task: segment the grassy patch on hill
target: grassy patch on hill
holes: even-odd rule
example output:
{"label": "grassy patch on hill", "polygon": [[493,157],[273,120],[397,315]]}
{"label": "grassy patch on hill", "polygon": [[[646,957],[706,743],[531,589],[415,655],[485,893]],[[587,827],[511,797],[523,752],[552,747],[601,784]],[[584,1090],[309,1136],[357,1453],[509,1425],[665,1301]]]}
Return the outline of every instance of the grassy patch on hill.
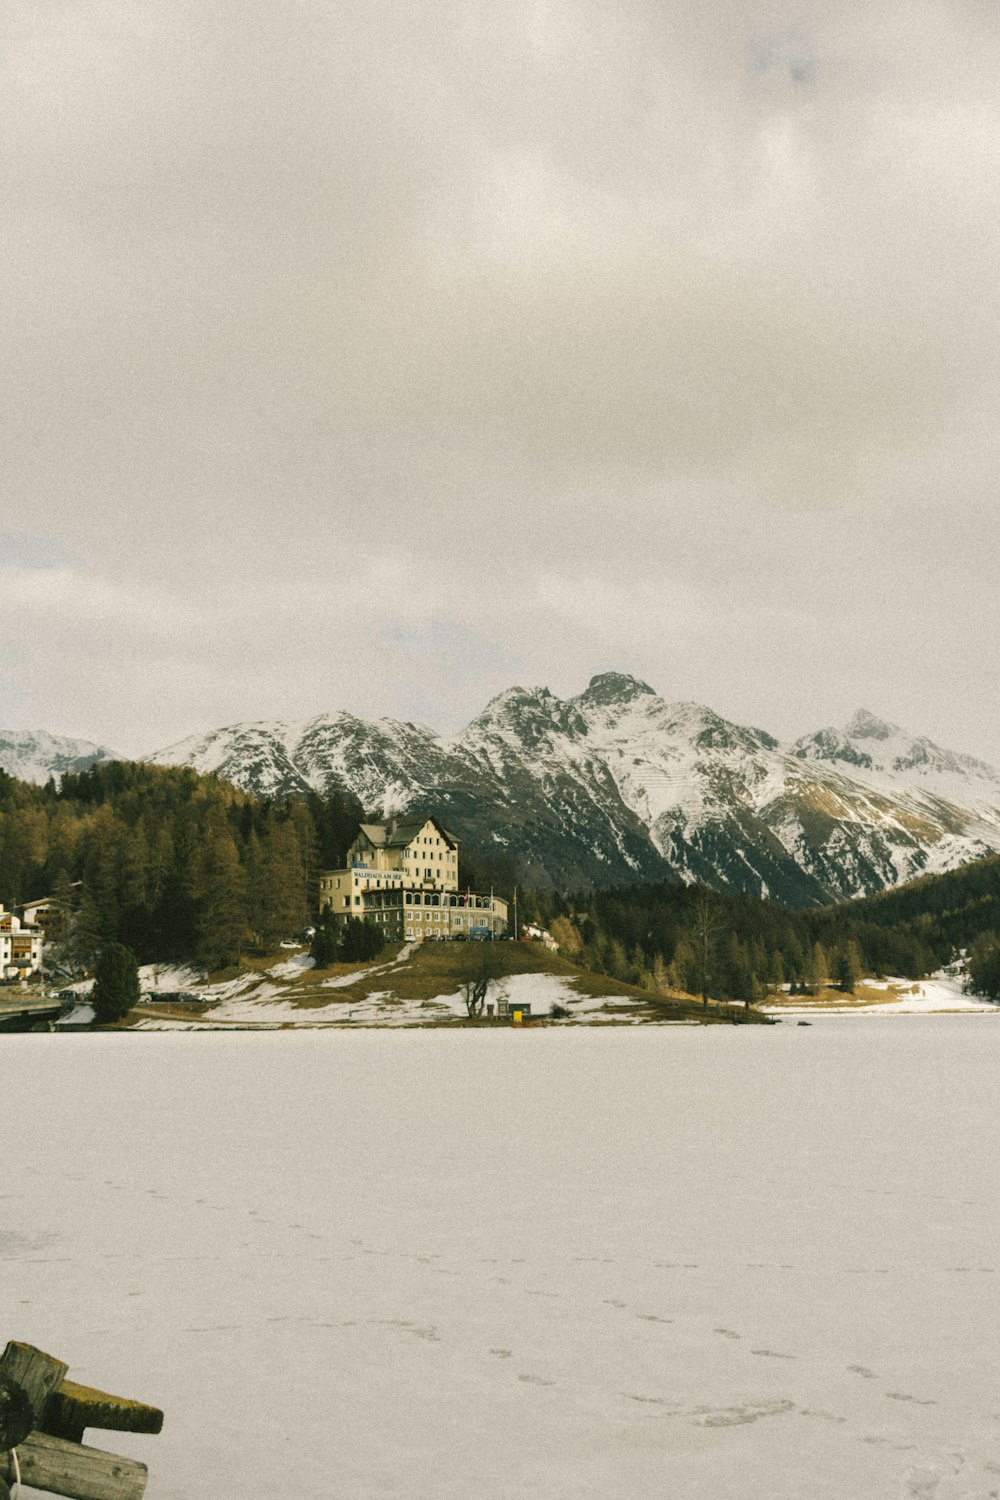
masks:
{"label": "grassy patch on hill", "polygon": [[832,1007],[842,1008],[846,1006],[861,1008],[882,1006],[915,994],[920,986],[906,982],[870,985],[862,981],[856,987],[854,993],[847,993],[835,987],[825,987],[811,995],[781,993],[768,995],[764,1003],[769,1009],[822,1010]]}
{"label": "grassy patch on hill", "polygon": [[204,997],[192,1004],[144,1004],[132,1012],[126,1025],[155,1020],[234,1025],[275,1024],[266,1007],[289,1006],[302,1013],[300,1024],[309,1024],[313,1014],[317,1024],[392,1024],[391,1016],[398,1012],[400,1023],[457,1026],[489,1023],[486,1017],[470,1024],[458,996],[464,980],[474,978],[485,964],[494,983],[488,1002],[498,1001],[506,981],[519,981],[509,992],[510,1002],[532,1006],[531,1023],[566,1020],[575,1024],[627,1024],[670,1021],[714,1024],[735,1021],[764,1022],[768,1017],[753,1011],[746,1017],[742,1008],[714,1002],[705,1010],[699,998],[675,991],[660,995],[610,977],[585,970],[539,943],[435,943],[390,945],[376,959],[361,964],[335,964],[319,969],[307,965],[306,949],[299,947],[266,956],[246,955],[240,965],[211,973],[203,985],[190,981],[193,994]]}
{"label": "grassy patch on hill", "polygon": [[[404,945],[391,945],[373,962],[361,965],[334,964],[325,969],[307,971],[302,982],[308,993],[297,994],[296,1003],[302,1007],[326,1006],[339,1000],[355,1004],[377,993],[401,1000],[427,1001],[456,992],[465,978],[477,970],[484,957],[482,944],[425,943],[416,945],[407,957],[400,958]],[[492,974],[500,981],[516,974],[551,973],[573,975],[579,972],[538,944],[497,943],[486,947]],[[617,986],[617,991],[631,992],[629,986]],[[358,975],[354,982],[349,982],[352,974]],[[610,989],[601,989],[602,994],[611,993]]]}
{"label": "grassy patch on hill", "polygon": [[570,989],[581,996],[622,1001],[621,1012],[635,1016],[640,1007],[648,1019],[678,1018],[712,1022],[731,1019],[730,1007],[703,1009],[698,999],[677,993],[661,996],[609,977],[582,970],[568,960],[539,943],[508,943],[488,944],[486,956],[480,944],[420,943],[404,961],[399,962],[400,947],[389,949],[353,983],[323,988],[322,978],[343,980],[352,972],[350,966],[334,965],[318,973],[319,986],[314,982],[308,994],[296,995],[296,1004],[302,1007],[326,1006],[339,1000],[355,1004],[375,994],[392,999],[429,1002],[443,995],[454,995],[466,978],[475,972],[485,956],[497,981],[520,975],[549,975],[561,978]]}

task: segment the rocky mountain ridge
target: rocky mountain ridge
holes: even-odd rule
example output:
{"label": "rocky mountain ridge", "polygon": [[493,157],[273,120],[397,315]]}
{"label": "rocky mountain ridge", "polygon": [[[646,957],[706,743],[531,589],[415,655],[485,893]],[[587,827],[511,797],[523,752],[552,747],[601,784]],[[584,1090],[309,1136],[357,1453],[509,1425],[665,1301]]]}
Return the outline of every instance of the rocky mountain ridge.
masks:
{"label": "rocky mountain ridge", "polygon": [[761,729],[735,725],[699,703],[665,701],[647,684],[623,673],[604,673],[577,696],[563,701],[544,688],[513,687],[497,695],[459,735],[447,740],[427,728],[391,719],[366,720],[342,711],[295,723],[241,724],[184,740],[148,757],[158,764],[189,764],[265,797],[336,788],[352,792],[371,813],[436,810],[474,847],[507,851],[523,880],[566,888],[663,878],[704,879],[802,907],[879,891],[924,872],[944,870],[1000,849],[1000,771],[859,711],[844,728],[826,728],[786,746]]}
{"label": "rocky mountain ridge", "polygon": [[44,783],[51,777],[57,778],[66,772],[76,772],[85,770],[98,761],[118,758],[113,751],[87,741],[52,734],[43,730],[30,731],[0,730],[0,770],[23,781]]}

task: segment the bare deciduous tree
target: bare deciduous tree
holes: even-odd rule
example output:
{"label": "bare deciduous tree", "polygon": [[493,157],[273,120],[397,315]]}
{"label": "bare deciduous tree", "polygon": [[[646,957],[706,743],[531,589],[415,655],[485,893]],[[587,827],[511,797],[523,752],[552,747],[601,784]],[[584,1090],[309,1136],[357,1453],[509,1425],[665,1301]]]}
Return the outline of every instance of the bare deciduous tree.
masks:
{"label": "bare deciduous tree", "polygon": [[488,996],[492,991],[499,997],[504,993],[501,983],[501,957],[491,942],[477,942],[469,951],[470,963],[466,974],[460,984],[460,990],[469,1018],[481,1017]]}

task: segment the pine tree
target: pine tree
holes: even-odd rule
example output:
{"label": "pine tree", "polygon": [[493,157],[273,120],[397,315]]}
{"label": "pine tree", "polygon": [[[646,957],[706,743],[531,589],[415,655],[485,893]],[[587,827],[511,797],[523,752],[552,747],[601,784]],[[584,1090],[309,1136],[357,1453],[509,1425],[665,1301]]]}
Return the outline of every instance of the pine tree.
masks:
{"label": "pine tree", "polygon": [[97,1023],[108,1024],[123,1018],[140,999],[138,969],[134,953],[124,945],[113,943],[103,948],[98,956],[91,999]]}
{"label": "pine tree", "polygon": [[310,950],[316,968],[324,968],[335,962],[338,955],[339,943],[335,920],[329,910],[324,910],[314,931]]}
{"label": "pine tree", "polygon": [[65,957],[70,943],[74,902],[74,889],[65,868],[60,866],[53,882],[51,912],[45,928],[45,946],[48,951],[47,962],[50,957],[58,961]]}
{"label": "pine tree", "polygon": [[716,961],[716,945],[718,936],[722,929],[722,923],[714,894],[708,887],[701,886],[696,889],[690,932],[690,939],[697,963],[697,988],[701,994],[703,1007],[707,1007]]}
{"label": "pine tree", "polygon": [[734,998],[743,1002],[745,1012],[749,1012],[750,1005],[754,1004],[762,998],[763,990],[756,974],[747,962],[740,973],[738,983],[734,991]]}
{"label": "pine tree", "polygon": [[807,963],[804,977],[806,986],[809,992],[814,995],[818,994],[826,985],[829,975],[829,966],[826,953],[822,945],[817,940],[814,944]]}
{"label": "pine tree", "polygon": [[794,993],[797,987],[801,986],[803,981],[805,968],[805,959],[802,945],[793,931],[786,941],[784,952],[784,972],[790,986],[790,993]]}
{"label": "pine tree", "polygon": [[629,982],[630,976],[629,962],[623,944],[616,938],[612,938],[609,945],[606,962],[607,966],[607,971],[611,976],[624,982]]}
{"label": "pine tree", "polygon": [[308,885],[306,868],[293,821],[271,815],[260,844],[260,868],[255,873],[255,900],[259,901],[259,929],[263,946],[270,949],[281,939],[300,931],[308,921]]}
{"label": "pine tree", "polygon": [[763,980],[766,975],[768,968],[768,958],[764,942],[760,935],[755,935],[748,944],[748,957],[752,971]]}
{"label": "pine tree", "polygon": [[669,967],[669,976],[672,987],[685,993],[692,994],[697,993],[699,972],[697,958],[691,943],[687,938],[682,936],[676,943]]}
{"label": "pine tree", "polygon": [[629,982],[638,987],[646,989],[653,989],[652,975],[648,966],[646,956],[640,945],[636,944],[631,955]]}
{"label": "pine tree", "polygon": [[968,955],[966,964],[967,984],[970,991],[991,1000],[1000,1000],[1000,941],[994,933],[983,933],[977,938]]}
{"label": "pine tree", "polygon": [[853,940],[848,940],[839,947],[835,955],[834,974],[837,985],[842,992],[848,994],[854,993],[861,971],[861,961],[857,943]]}
{"label": "pine tree", "polygon": [[220,827],[209,839],[201,861],[197,926],[197,955],[208,969],[221,969],[238,962],[247,932],[245,880],[235,843],[227,829]]}
{"label": "pine tree", "polygon": [[85,969],[93,963],[96,955],[109,936],[97,902],[88,884],[83,881],[78,889],[76,907],[72,917],[70,937],[66,947],[67,957],[73,969]]}
{"label": "pine tree", "polygon": [[362,962],[377,955],[384,946],[384,938],[380,929],[373,923],[362,919],[351,917],[345,922],[340,948],[340,956],[343,962]]}
{"label": "pine tree", "polygon": [[550,934],[562,952],[574,958],[581,952],[582,944],[580,933],[567,916],[555,916],[549,926]]}
{"label": "pine tree", "polygon": [[743,999],[743,993],[746,988],[751,966],[746,948],[733,931],[729,932],[723,943],[718,965],[718,977],[717,988],[720,995],[739,999]]}

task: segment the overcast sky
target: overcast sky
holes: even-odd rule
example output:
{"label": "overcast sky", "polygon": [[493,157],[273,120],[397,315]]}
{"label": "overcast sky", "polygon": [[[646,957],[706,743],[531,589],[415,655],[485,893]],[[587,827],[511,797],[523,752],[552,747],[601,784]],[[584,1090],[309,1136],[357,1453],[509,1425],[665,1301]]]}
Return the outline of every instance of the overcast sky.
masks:
{"label": "overcast sky", "polygon": [[0,25],[4,495],[0,517],[0,726],[81,735],[135,755],[219,724],[345,708],[458,730],[496,691],[517,682],[573,695],[599,670],[633,671],[668,698],[692,698],[784,737],[845,720],[860,704],[943,743],[1000,761],[998,702],[1000,19],[994,0],[698,0],[515,0],[515,4],[344,0],[12,0]]}

